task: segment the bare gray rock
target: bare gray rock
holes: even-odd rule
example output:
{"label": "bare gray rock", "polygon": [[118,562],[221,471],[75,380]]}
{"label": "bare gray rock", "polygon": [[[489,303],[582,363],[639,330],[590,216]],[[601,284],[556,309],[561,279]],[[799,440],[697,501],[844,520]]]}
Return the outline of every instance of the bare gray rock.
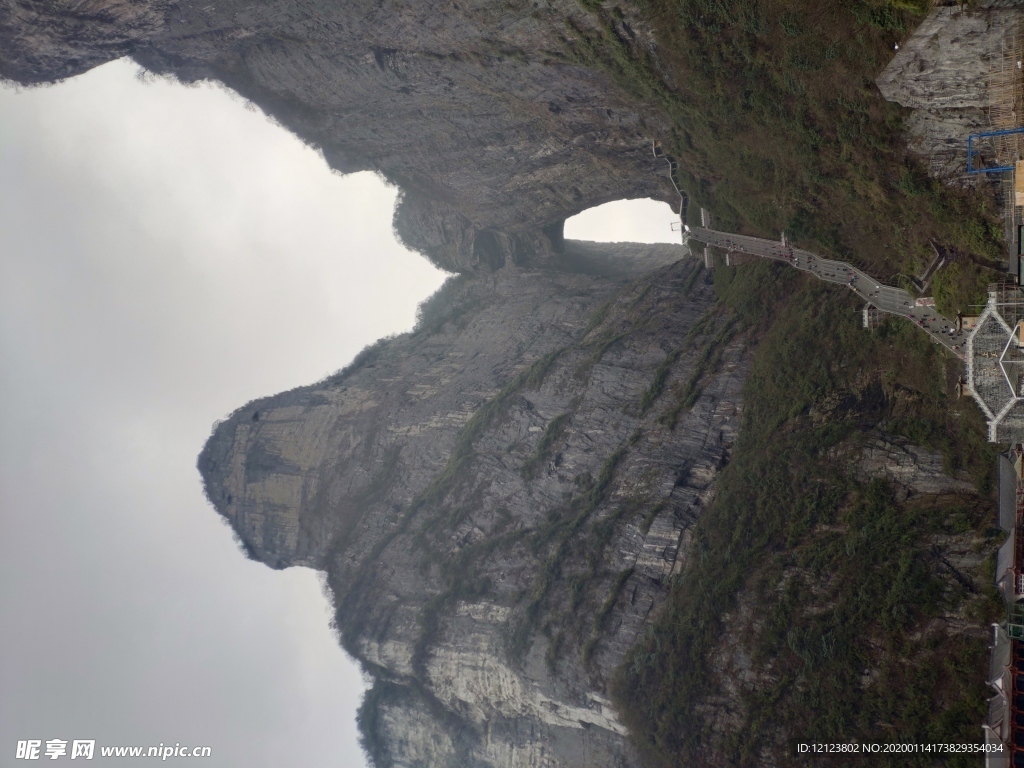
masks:
{"label": "bare gray rock", "polygon": [[[0,76],[25,84],[49,82],[77,74],[106,61],[128,55],[151,70],[188,81],[213,79],[227,84],[306,141],[321,148],[328,163],[341,172],[374,169],[404,190],[394,224],[406,242],[446,269],[457,272],[546,257],[559,248],[562,221],[584,209],[615,199],[651,197],[675,204],[679,201],[652,150],[652,141],[663,136],[669,125],[656,106],[623,89],[587,56],[587,37],[598,34],[597,19],[574,0],[518,0],[500,5],[464,1],[440,9],[430,2],[364,2],[212,0],[193,3],[171,0],[0,0]],[[658,65],[653,38],[629,4],[622,4],[619,36],[638,54]]]}
{"label": "bare gray rock", "polygon": [[1012,43],[1012,37],[1020,25],[1023,4],[1014,0],[990,0],[977,8],[965,9],[958,4],[936,7],[905,42],[876,81],[883,96],[913,110],[907,121],[908,137],[911,149],[926,157],[933,174],[953,183],[965,183],[967,139],[970,134],[989,129],[989,89],[1004,46]]}
{"label": "bare gray rock", "polygon": [[974,485],[963,471],[955,477],[945,469],[942,455],[919,446],[906,439],[876,431],[867,436],[859,450],[855,462],[857,473],[863,480],[880,479],[888,481],[894,488],[898,499],[903,500],[912,494],[927,494],[970,493],[974,491]]}
{"label": "bare gray rock", "polygon": [[[711,315],[701,331],[693,326],[714,304],[696,261],[678,247],[568,243],[558,269],[502,269],[489,278],[459,279],[425,312],[434,325],[382,344],[356,368],[315,385],[250,403],[217,426],[199,461],[209,497],[238,533],[249,555],[277,568],[300,564],[327,570],[343,642],[378,682],[362,715],[367,742],[378,765],[635,766],[636,762],[607,696],[606,681],[665,597],[687,554],[690,528],[714,496],[714,480],[736,435],[742,409],[739,394],[747,368],[743,339],[719,336],[724,321]],[[694,378],[695,362],[710,344],[723,348],[719,366]]]}

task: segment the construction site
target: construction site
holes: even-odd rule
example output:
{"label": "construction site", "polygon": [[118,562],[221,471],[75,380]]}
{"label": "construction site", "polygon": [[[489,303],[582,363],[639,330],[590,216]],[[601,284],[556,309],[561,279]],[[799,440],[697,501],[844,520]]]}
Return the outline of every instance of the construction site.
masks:
{"label": "construction site", "polygon": [[[1000,444],[998,524],[1007,537],[998,551],[995,581],[1007,604],[1006,620],[993,625],[988,681],[993,691],[983,729],[988,768],[1024,768],[1024,289],[1024,62],[1021,25],[1016,19],[999,41],[999,50],[984,52],[991,65],[985,85],[984,124],[960,141],[962,186],[991,184],[999,202],[1006,257],[1006,277],[988,286],[987,302],[949,319],[939,313],[932,298],[882,283],[855,266],[792,247],[783,233],[778,241],[713,230],[710,212],[700,210],[700,226],[687,226],[687,196],[680,191],[680,215],[683,244],[710,269],[721,263],[732,268],[760,258],[781,262],[829,283],[845,286],[863,300],[863,327],[871,331],[890,315],[905,317],[965,365],[957,386],[957,396],[971,396],[985,415],[989,442]],[[935,9],[890,66],[906,66],[915,50],[938,44],[937,24],[957,19],[955,8]],[[932,276],[945,265],[938,255],[913,287],[926,292]],[[671,174],[675,160],[666,156]],[[663,156],[656,143],[655,156]]]}

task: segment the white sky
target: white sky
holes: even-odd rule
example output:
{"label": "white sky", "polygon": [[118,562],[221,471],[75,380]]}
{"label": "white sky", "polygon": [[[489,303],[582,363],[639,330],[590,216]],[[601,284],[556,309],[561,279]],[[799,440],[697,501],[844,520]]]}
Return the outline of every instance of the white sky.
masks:
{"label": "white sky", "polygon": [[[437,289],[445,276],[395,241],[390,226],[395,193],[372,174],[332,175],[319,155],[218,87],[139,82],[134,64],[118,61],[55,87],[18,92],[0,89],[0,645],[0,764],[12,761],[18,739],[95,739],[102,745],[208,744],[214,751],[204,766],[363,766],[353,719],[364,686],[357,669],[335,642],[315,573],[303,568],[278,572],[246,560],[203,497],[194,461],[214,421],[251,399],[314,381],[341,367],[366,343],[412,326],[416,304]],[[621,216],[614,207],[570,237],[643,241],[657,227],[674,243],[668,206],[632,202]],[[147,764],[147,760],[99,759],[94,764]]]}
{"label": "white sky", "polygon": [[[569,239],[603,242],[680,243],[679,218],[668,204],[648,199],[633,199],[616,201],[589,209],[567,220],[565,224],[564,235]],[[676,232],[670,228],[675,222]]]}

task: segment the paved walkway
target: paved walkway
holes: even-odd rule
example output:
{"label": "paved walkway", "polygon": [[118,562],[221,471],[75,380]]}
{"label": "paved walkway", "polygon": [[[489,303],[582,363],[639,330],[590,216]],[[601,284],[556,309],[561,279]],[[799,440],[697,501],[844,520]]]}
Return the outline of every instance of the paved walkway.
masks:
{"label": "paved walkway", "polygon": [[688,239],[694,240],[730,251],[746,253],[783,262],[803,271],[809,272],[827,282],[846,285],[858,295],[881,311],[906,317],[925,331],[937,342],[961,359],[965,358],[967,332],[955,331],[955,326],[932,307],[915,306],[913,297],[904,290],[882,284],[848,263],[819,257],[812,253],[794,248],[777,241],[721,232],[694,226],[688,230]]}

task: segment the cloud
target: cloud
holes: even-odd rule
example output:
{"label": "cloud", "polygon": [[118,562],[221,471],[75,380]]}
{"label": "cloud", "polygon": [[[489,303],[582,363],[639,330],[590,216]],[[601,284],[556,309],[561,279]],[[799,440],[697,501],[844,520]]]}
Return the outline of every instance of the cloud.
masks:
{"label": "cloud", "polygon": [[[395,241],[390,223],[396,191],[368,172],[345,177],[330,173],[320,155],[219,87],[138,79],[135,66],[121,60],[54,87],[0,92],[0,472],[0,608],[5,651],[0,658],[0,754],[11,754],[20,739],[95,739],[105,745],[199,744],[214,748],[207,766],[354,766],[362,764],[353,721],[364,681],[330,634],[326,604],[312,571],[276,572],[244,559],[202,494],[194,460],[214,421],[248,400],[316,380],[344,365],[365,344],[412,326],[416,305],[440,285],[445,275]],[[628,200],[585,212],[567,223],[567,237],[610,241],[678,242],[668,205]]]}
{"label": "cloud", "polygon": [[203,744],[214,748],[210,766],[360,765],[353,715],[364,686],[359,672],[335,642],[315,573],[294,569],[281,574],[244,559],[202,495],[194,460],[214,420],[254,397],[310,382],[342,366],[366,343],[412,326],[416,306],[445,276],[395,241],[390,227],[395,192],[370,173],[339,177],[310,149],[217,87],[140,81],[129,62],[116,62],[55,87],[0,94],[0,376],[0,596],[5,652],[0,660],[0,751],[14,750],[17,739],[96,738],[103,744]]}

